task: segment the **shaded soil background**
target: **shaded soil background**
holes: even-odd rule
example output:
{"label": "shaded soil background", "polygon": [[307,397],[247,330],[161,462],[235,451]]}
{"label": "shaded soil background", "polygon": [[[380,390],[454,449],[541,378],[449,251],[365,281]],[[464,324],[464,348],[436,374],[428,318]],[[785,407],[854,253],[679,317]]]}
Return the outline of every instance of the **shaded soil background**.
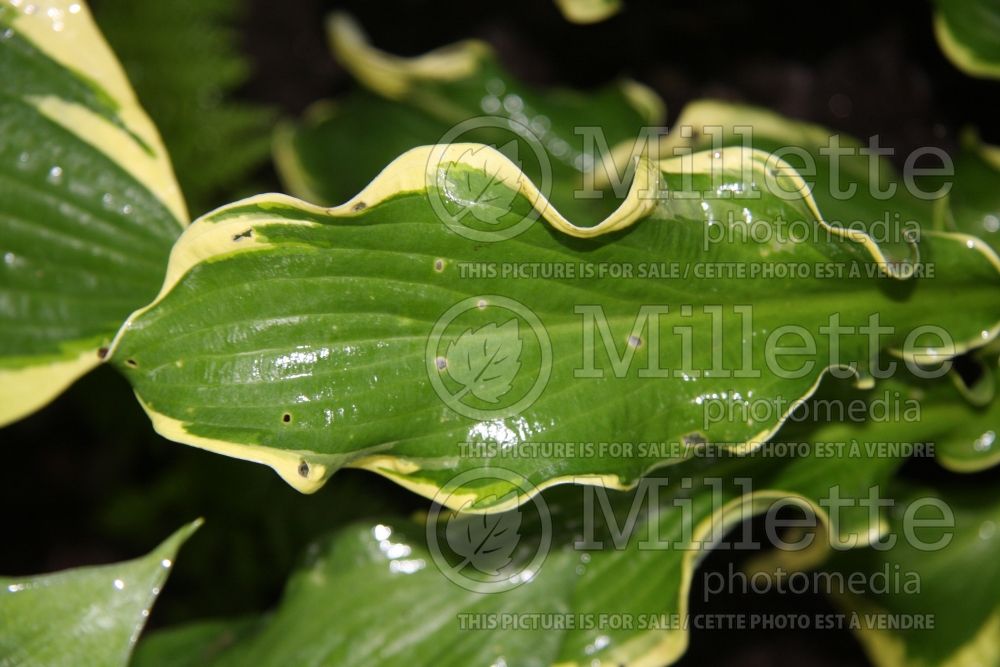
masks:
{"label": "shaded soil background", "polygon": [[[521,0],[492,5],[453,1],[347,2],[251,0],[234,28],[252,71],[237,96],[275,108],[279,114],[294,117],[315,100],[338,95],[355,84],[328,54],[322,20],[331,9],[344,8],[356,15],[379,47],[408,56],[469,36],[492,42],[515,75],[540,86],[557,84],[589,89],[625,74],[648,84],[666,100],[669,123],[692,98],[711,97],[750,102],[862,137],[878,134],[902,156],[920,145],[936,145],[953,151],[961,128],[974,124],[988,141],[1000,142],[995,121],[1000,85],[963,76],[942,56],[932,35],[929,4],[898,1],[875,3],[854,0],[824,5],[821,17],[811,4],[723,2],[695,3],[629,1],[623,13],[600,25],[578,26],[565,22],[550,1]],[[0,573],[23,574],[130,558],[146,551],[182,523],[203,515],[208,523],[186,547],[151,619],[152,627],[196,618],[261,611],[277,602],[283,582],[305,545],[318,534],[347,522],[385,514],[409,514],[426,502],[372,474],[343,470],[318,494],[302,497],[264,468],[173,444],[155,436],[125,381],[104,367],[85,378],[52,405],[28,419],[0,431],[5,467],[0,492]],[[682,665],[762,665],[792,662],[820,665],[866,665],[866,659],[848,631],[696,632]],[[821,595],[720,597],[704,602],[695,594],[694,613],[829,613],[834,611]],[[265,163],[251,179],[262,190],[281,190],[273,169]],[[739,557],[718,551],[703,566],[709,571],[723,571]],[[935,480],[943,475],[931,464],[914,462],[906,470],[911,475]],[[229,202],[233,192],[219,192],[215,204]]]}

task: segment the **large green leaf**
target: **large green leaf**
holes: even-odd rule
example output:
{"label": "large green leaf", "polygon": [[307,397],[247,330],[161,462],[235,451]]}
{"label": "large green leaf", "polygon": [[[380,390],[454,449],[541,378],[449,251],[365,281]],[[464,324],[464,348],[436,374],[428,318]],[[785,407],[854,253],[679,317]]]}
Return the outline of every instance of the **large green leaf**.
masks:
{"label": "large green leaf", "polygon": [[[902,667],[961,666],[992,667],[1000,664],[1000,563],[996,556],[1000,541],[1000,504],[987,487],[977,486],[944,493],[906,487],[897,491],[898,499],[905,503],[917,498],[929,498],[947,505],[954,517],[953,527],[929,524],[910,528],[921,543],[902,538],[905,513],[898,513],[892,521],[902,536],[891,549],[864,549],[837,555],[830,567],[836,571],[868,575],[887,571],[897,578],[915,573],[919,578],[919,590],[896,591],[891,583],[888,592],[874,591],[864,596],[846,595],[839,598],[845,608],[859,615],[858,635],[874,663],[880,667]],[[942,516],[939,507],[929,505],[912,514],[916,519],[933,522]],[[892,619],[900,628],[879,625]],[[940,541],[944,547],[924,548]]]}
{"label": "large green leaf", "polygon": [[0,424],[12,421],[45,404],[71,382],[99,362],[98,348],[107,345],[127,314],[153,297],[162,278],[170,247],[180,233],[187,214],[156,129],[138,105],[124,75],[81,1],[46,0],[28,3],[5,3],[0,9],[0,299]]}
{"label": "large green leaf", "polygon": [[[884,418],[885,387],[861,393],[844,382],[827,383],[813,399],[802,404],[808,414],[788,423],[777,439],[749,457],[697,458],[646,479],[656,485],[628,493],[595,491],[581,487],[552,488],[521,508],[497,515],[438,516],[430,533],[419,522],[387,520],[347,528],[310,550],[307,563],[294,574],[279,609],[256,624],[250,620],[198,623],[153,634],[138,648],[137,665],[234,665],[251,658],[263,667],[290,659],[312,665],[393,664],[497,664],[502,657],[508,665],[591,664],[667,664],[682,655],[687,643],[689,595],[713,595],[705,586],[719,582],[696,576],[697,563],[722,540],[728,548],[756,551],[763,545],[742,544],[746,532],[726,533],[744,519],[782,504],[801,508],[792,518],[817,517],[812,539],[779,532],[783,539],[805,549],[774,552],[789,555],[857,548],[888,537],[888,515],[875,515],[858,501],[878,498],[904,457],[877,449],[889,442],[919,442],[933,414],[923,419]],[[471,579],[454,579],[454,551],[463,548],[448,536],[466,534],[457,528],[494,518],[493,526],[512,526],[518,537],[510,561],[490,583],[522,573],[532,562],[549,524],[551,516],[551,540],[547,557],[519,587],[491,592],[475,592],[476,566],[457,570]],[[499,621],[505,613],[536,621],[540,628],[491,626],[478,613]],[[842,421],[827,411],[834,402],[846,406],[857,400],[863,409],[850,408],[854,418]],[[891,400],[907,405],[919,395],[896,381],[900,396]],[[840,512],[829,513],[834,491],[842,502]],[[571,617],[577,627],[559,627],[557,622]],[[764,523],[777,529],[774,513]],[[588,530],[585,516],[595,518]],[[610,627],[631,622],[633,627]]]}
{"label": "large green leaf", "polygon": [[200,520],[181,528],[150,553],[134,560],[102,566],[86,567],[33,577],[0,578],[0,664],[23,667],[109,667],[126,665],[152,606],[164,583],[180,547],[200,525]]}
{"label": "large green leaf", "polygon": [[1000,29],[1000,4],[993,0],[935,0],[936,10],[934,26],[939,45],[953,64],[971,76],[990,78],[1000,78],[1000,41],[996,38]]}
{"label": "large green leaf", "polygon": [[[492,516],[497,524],[514,523],[519,533],[507,533],[500,542],[514,544],[509,560],[490,581],[524,582],[498,591],[476,590],[477,575],[489,569],[488,564],[454,565],[468,557],[454,537],[485,515],[444,516],[429,532],[423,525],[402,519],[350,526],[311,549],[306,563],[293,574],[279,608],[256,627],[249,621],[197,624],[152,635],[138,651],[136,665],[276,665],[289,663],[317,665],[504,664],[512,665],[669,664],[686,649],[689,623],[688,600],[698,562],[723,540],[729,548],[753,548],[743,533],[724,537],[732,526],[779,505],[799,507],[796,518],[818,516],[821,528],[827,515],[815,502],[827,496],[831,485],[842,483],[843,498],[867,497],[868,485],[884,482],[885,468],[872,477],[866,458],[842,459],[836,472],[817,465],[818,460],[807,456],[786,467],[781,459],[726,459],[692,461],[672,471],[668,486],[593,496],[584,487],[568,487],[543,493],[539,511],[534,505]],[[547,554],[540,563],[534,558],[541,549]]]}
{"label": "large green leaf", "polygon": [[[428,144],[479,142],[493,145],[517,163],[566,216],[595,221],[608,214],[617,200],[611,193],[599,189],[610,185],[608,176],[626,171],[630,156],[643,147],[636,142],[643,127],[663,124],[663,104],[652,92],[634,81],[623,81],[586,94],[565,89],[533,90],[506,71],[486,44],[467,40],[415,58],[400,58],[369,46],[357,25],[345,15],[335,13],[328,22],[331,42],[340,62],[372,92],[357,92],[340,100],[320,102],[313,106],[300,124],[284,124],[275,135],[275,159],[281,175],[290,193],[318,204],[333,205],[347,200],[373,179],[384,166],[409,149]],[[572,192],[585,186],[595,190],[600,197],[575,198]],[[601,134],[593,142],[582,138],[586,128],[599,128]],[[359,136],[365,137],[364,151],[357,150]]]}
{"label": "large green leaf", "polygon": [[[910,361],[927,362],[993,339],[999,317],[997,257],[986,245],[960,236],[928,233],[921,239],[922,255],[935,274],[903,281],[885,277],[893,268],[869,237],[831,229],[818,219],[813,199],[801,194],[802,180],[766,153],[730,148],[689,159],[641,165],[623,206],[597,227],[576,227],[560,216],[506,157],[484,146],[454,145],[414,149],[389,166],[369,188],[336,209],[319,209],[288,198],[267,195],[228,206],[197,221],[176,246],[161,297],[131,317],[116,339],[112,360],[129,378],[161,434],[180,442],[270,465],[299,490],[314,491],[340,466],[366,467],[429,496],[460,472],[503,461],[538,487],[574,480],[628,486],[653,467],[677,461],[701,441],[753,446],[766,440],[780,425],[795,399],[811,394],[827,367],[851,364],[864,383],[880,347],[894,348]],[[805,239],[705,243],[708,228],[750,216],[756,221],[799,220],[813,231]],[[535,453],[533,443],[660,442],[664,444],[628,455]],[[764,359],[790,324],[816,344],[794,360]],[[545,280],[502,276],[500,263],[575,267]],[[867,327],[875,316],[894,332],[870,346],[868,334],[825,336],[820,327]],[[509,489],[470,485],[464,499],[494,510]],[[707,405],[717,402],[737,411],[753,403],[770,409],[706,423]],[[943,328],[955,346],[910,334],[927,324]],[[601,274],[600,266],[631,267],[633,279]],[[688,351],[673,326],[689,326],[697,343]],[[706,267],[743,267],[745,272],[722,276],[701,271]],[[489,390],[463,376],[465,366],[495,386]],[[644,323],[642,306],[665,307]],[[474,345],[457,343],[465,335],[479,338],[479,356]],[[468,267],[495,264],[497,273]],[[487,240],[522,232],[495,245]]]}

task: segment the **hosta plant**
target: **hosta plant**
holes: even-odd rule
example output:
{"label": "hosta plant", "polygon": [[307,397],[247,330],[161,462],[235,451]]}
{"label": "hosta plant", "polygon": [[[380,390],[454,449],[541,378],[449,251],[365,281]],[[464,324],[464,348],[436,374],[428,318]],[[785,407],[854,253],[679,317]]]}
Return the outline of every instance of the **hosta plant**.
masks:
{"label": "hosta plant", "polygon": [[[1000,292],[998,152],[969,130],[955,156],[931,148],[894,165],[873,144],[761,108],[707,99],[690,101],[665,128],[665,106],[647,86],[626,78],[590,91],[522,84],[487,43],[472,39],[410,58],[373,47],[355,20],[337,11],[326,23],[332,54],[358,84],[350,94],[319,102],[273,131],[274,164],[288,194],[259,194],[190,217],[165,147],[85,5],[71,0],[11,0],[0,8],[0,423],[12,423],[41,408],[88,371],[107,364],[127,381],[156,432],[177,443],[267,466],[296,491],[310,494],[342,482],[345,467],[368,470],[413,493],[413,516],[365,512],[314,540],[274,608],[258,615],[191,619],[139,638],[153,602],[199,521],[185,525],[147,555],[128,562],[4,579],[0,594],[0,665],[437,665],[670,664],[685,654],[690,632],[710,629],[690,600],[762,580],[777,586],[807,584],[830,595],[830,630],[854,633],[876,665],[1000,664],[1000,513],[989,470],[998,461]],[[936,27],[973,73],[988,72],[989,36],[973,32],[972,7],[939,3]],[[254,135],[230,171],[199,182],[188,200],[200,203],[252,160],[262,138]],[[263,124],[267,111],[221,107],[231,141]],[[557,2],[571,20],[592,23],[618,10],[617,2]],[[751,553],[724,581],[698,567],[716,549]],[[212,520],[201,532],[233,530]],[[971,51],[953,46],[967,32]]]}

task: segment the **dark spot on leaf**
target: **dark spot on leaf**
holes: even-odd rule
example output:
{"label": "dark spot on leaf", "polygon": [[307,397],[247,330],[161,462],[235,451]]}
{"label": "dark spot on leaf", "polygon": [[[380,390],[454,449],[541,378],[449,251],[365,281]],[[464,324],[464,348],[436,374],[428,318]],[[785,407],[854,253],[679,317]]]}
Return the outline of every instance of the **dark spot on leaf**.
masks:
{"label": "dark spot on leaf", "polygon": [[356,212],[364,210],[367,206],[368,205],[364,202],[357,202],[352,208],[352,210]]}
{"label": "dark spot on leaf", "polygon": [[682,441],[685,446],[694,446],[703,445],[707,443],[706,437],[699,433],[691,433],[683,436]]}
{"label": "dark spot on leaf", "polygon": [[245,238],[251,238],[253,230],[252,229],[248,229],[232,237],[233,242],[237,242]]}
{"label": "dark spot on leaf", "polygon": [[97,354],[100,359],[104,359],[107,357],[109,350],[107,347],[100,347],[97,352]]}
{"label": "dark spot on leaf", "polygon": [[285,423],[289,423],[292,421],[292,417],[290,413],[284,413],[282,416],[282,421]]}
{"label": "dark spot on leaf", "polygon": [[298,468],[298,472],[300,476],[304,477],[308,477],[310,470],[309,464],[305,461],[301,461]]}
{"label": "dark spot on leaf", "polygon": [[135,360],[131,358],[125,360],[126,365],[132,368],[137,368],[138,364],[136,360]]}
{"label": "dark spot on leaf", "polygon": [[445,263],[443,259],[436,259],[434,263],[434,270],[437,272],[443,272]]}

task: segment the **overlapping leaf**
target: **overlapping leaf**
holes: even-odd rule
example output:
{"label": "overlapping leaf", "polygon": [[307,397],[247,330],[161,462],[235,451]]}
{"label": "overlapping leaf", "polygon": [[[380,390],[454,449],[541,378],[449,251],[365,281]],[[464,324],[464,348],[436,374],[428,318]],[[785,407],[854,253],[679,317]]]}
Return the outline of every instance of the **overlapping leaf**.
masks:
{"label": "overlapping leaf", "polygon": [[[567,217],[595,222],[610,212],[617,200],[610,191],[586,198],[575,198],[572,193],[584,185],[584,174],[592,190],[607,183],[610,171],[625,173],[643,127],[663,124],[663,105],[653,92],[633,81],[623,81],[588,94],[562,89],[539,91],[525,85],[503,69],[488,45],[477,41],[460,42],[416,58],[399,58],[371,47],[353,21],[338,13],[329,20],[331,42],[338,59],[370,92],[359,91],[338,100],[318,102],[299,124],[284,124],[275,135],[275,162],[290,193],[318,204],[340,204],[358,192],[390,162],[410,148],[444,142],[477,142],[494,145],[522,168]],[[580,138],[586,128],[601,130],[591,141]],[[357,151],[357,137],[365,136],[365,150]]]}
{"label": "overlapping leaf", "polygon": [[1000,43],[997,39],[997,33],[1000,28],[1000,7],[994,0],[936,0],[936,13],[934,19],[934,28],[940,47],[953,64],[971,76],[990,78],[1000,78]]}
{"label": "overlapping leaf", "polygon": [[[820,534],[796,544],[796,548],[858,547],[883,534],[889,526],[884,518],[873,523],[867,507],[845,507],[836,516],[836,526],[822,504],[835,488],[842,500],[858,501],[883,487],[902,461],[902,456],[871,454],[870,447],[886,441],[913,439],[921,429],[919,421],[904,422],[876,417],[844,422],[813,419],[823,401],[858,400],[871,409],[882,395],[860,393],[839,382],[808,403],[810,416],[789,426],[788,435],[748,458],[694,459],[649,480],[664,484],[629,493],[595,491],[577,486],[548,490],[540,498],[551,517],[551,543],[547,557],[520,586],[501,592],[475,592],[444,575],[463,555],[449,544],[450,522],[442,522],[428,535],[424,526],[408,521],[386,521],[347,528],[311,551],[308,562],[293,575],[279,609],[257,623],[247,620],[198,624],[152,635],[138,651],[137,665],[174,664],[235,665],[252,657],[260,665],[278,664],[289,656],[314,665],[395,664],[582,664],[669,664],[684,652],[691,620],[687,597],[704,592],[695,567],[723,539],[730,548],[754,548],[744,533],[727,531],[742,521],[783,504],[800,507],[800,516],[816,516]],[[545,517],[531,502],[520,509],[489,516],[507,524],[514,515],[520,530],[513,557],[502,569],[511,577],[522,573],[545,538]],[[465,521],[480,521],[481,515],[466,515]]]}
{"label": "overlapping leaf", "polygon": [[0,578],[0,664],[28,667],[110,667],[127,665],[134,646],[167,576],[180,547],[201,523],[197,521],[180,529],[150,553],[135,560],[103,566],[87,567],[31,577]]}
{"label": "overlapping leaf", "polygon": [[[905,512],[894,512],[893,524],[901,537],[890,549],[864,549],[837,555],[829,567],[834,570],[856,575],[889,572],[897,583],[905,577],[919,583],[915,590],[890,583],[886,592],[876,591],[863,596],[842,594],[838,599],[846,609],[857,615],[858,636],[874,663],[880,667],[902,667],[958,665],[994,666],[1000,664],[1000,570],[996,556],[1000,535],[1000,506],[987,488],[977,487],[941,492],[903,486],[895,491],[902,504],[921,497],[921,507],[911,515],[925,524],[904,523]],[[901,538],[905,529],[917,539]],[[942,511],[942,505],[953,518],[952,523]],[[927,499],[941,503],[931,505]]]}
{"label": "overlapping leaf", "polygon": [[944,230],[961,232],[981,238],[996,250],[1000,247],[1000,154],[1000,148],[982,143],[972,130],[963,133],[961,150],[954,160],[954,179],[939,179],[941,185],[950,182],[946,206],[938,207],[937,227]]}
{"label": "overlapping leaf", "polygon": [[185,209],[156,130],[140,108],[122,71],[81,2],[47,0],[29,3],[5,3],[0,9],[0,335],[0,424],[12,421],[45,404],[78,376],[99,362],[98,349],[107,345],[127,314],[153,297],[162,278],[169,250],[186,219]]}

